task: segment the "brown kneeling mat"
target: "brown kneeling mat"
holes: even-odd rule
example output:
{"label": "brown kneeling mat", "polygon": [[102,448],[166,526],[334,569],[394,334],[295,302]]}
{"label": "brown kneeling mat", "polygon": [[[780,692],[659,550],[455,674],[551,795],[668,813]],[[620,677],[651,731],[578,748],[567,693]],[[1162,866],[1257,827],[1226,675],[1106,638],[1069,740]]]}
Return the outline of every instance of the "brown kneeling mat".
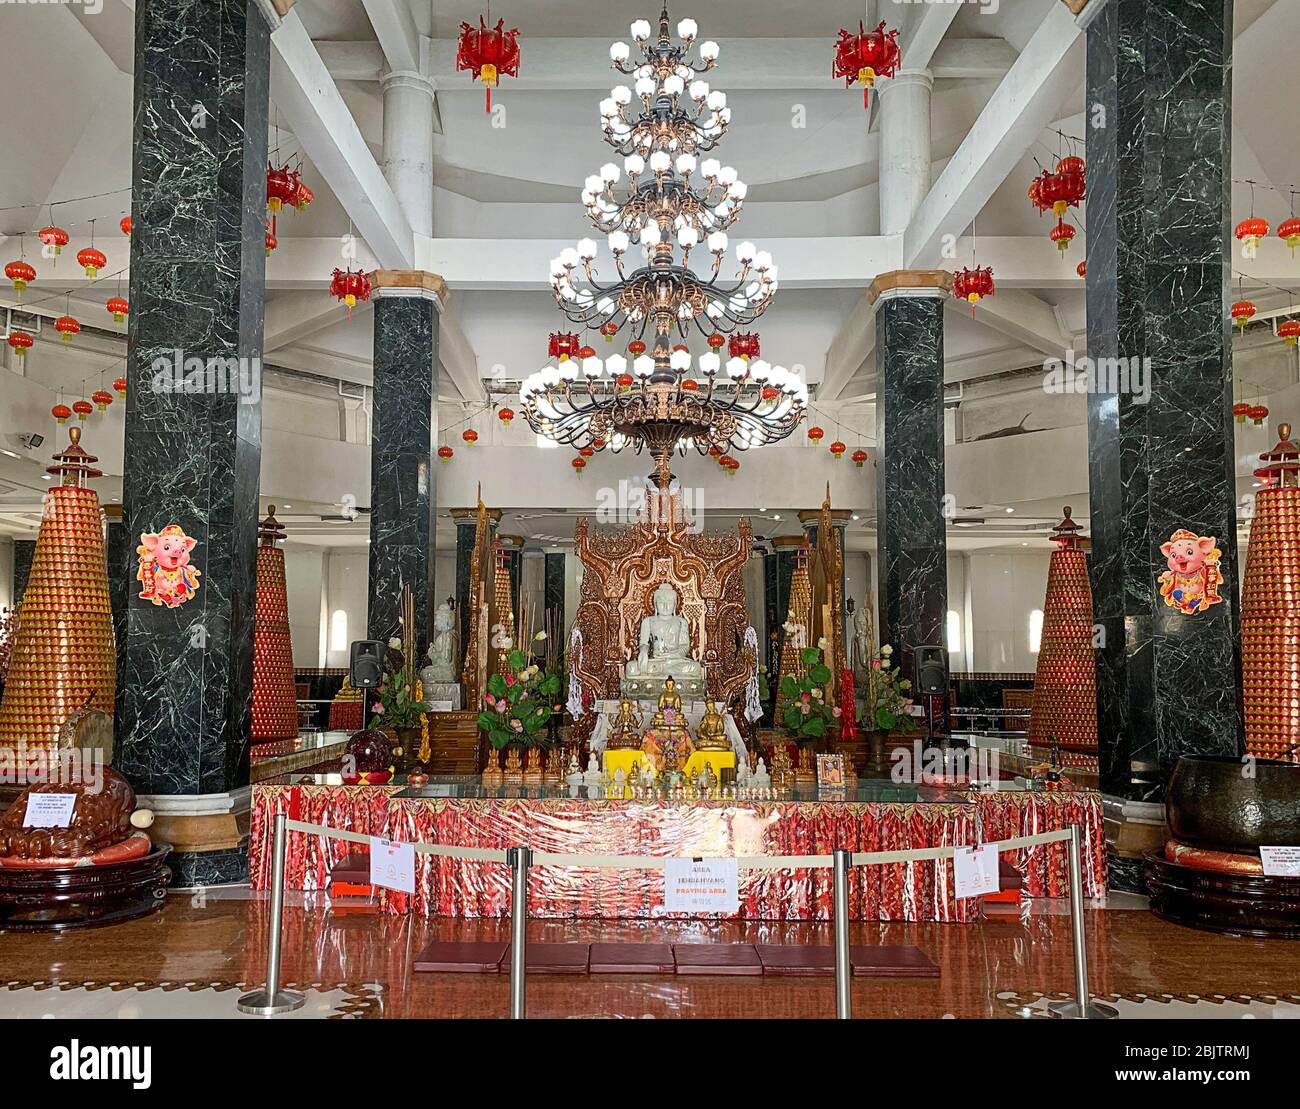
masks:
{"label": "brown kneeling mat", "polygon": [[674,974],[675,966],[672,946],[668,944],[624,943],[592,943],[590,953],[590,972],[616,974]]}
{"label": "brown kneeling mat", "polygon": [[752,944],[679,944],[672,947],[678,975],[758,976],[762,974],[762,965]]}
{"label": "brown kneeling mat", "polygon": [[805,976],[834,976],[834,948],[827,946],[784,945],[760,945],[755,945],[764,975]]}
{"label": "brown kneeling mat", "polygon": [[415,959],[413,966],[414,972],[499,973],[508,945],[504,942],[434,942],[425,947]]}
{"label": "brown kneeling mat", "polygon": [[850,946],[850,959],[853,976],[874,977],[916,977],[937,978],[941,975],[939,968],[927,955],[914,945],[883,945],[861,946]]}
{"label": "brown kneeling mat", "polygon": [[[525,974],[587,974],[589,966],[590,945],[540,942],[528,942],[525,947]],[[510,971],[511,950],[508,946],[501,963],[501,972],[507,975]]]}

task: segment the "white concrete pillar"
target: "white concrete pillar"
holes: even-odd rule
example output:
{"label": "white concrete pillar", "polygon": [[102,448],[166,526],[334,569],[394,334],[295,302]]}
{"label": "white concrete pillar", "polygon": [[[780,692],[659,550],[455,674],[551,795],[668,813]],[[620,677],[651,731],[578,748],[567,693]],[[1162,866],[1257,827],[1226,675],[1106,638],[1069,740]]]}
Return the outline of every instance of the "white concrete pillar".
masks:
{"label": "white concrete pillar", "polygon": [[931,98],[933,78],[928,70],[899,70],[895,77],[878,82],[875,88],[880,100],[880,157],[879,190],[880,230],[881,235],[902,233],[928,193],[931,180]]}
{"label": "white concrete pillar", "polygon": [[429,236],[433,233],[433,158],[434,86],[426,77],[412,71],[391,71],[382,78],[383,110],[382,170],[415,234]]}

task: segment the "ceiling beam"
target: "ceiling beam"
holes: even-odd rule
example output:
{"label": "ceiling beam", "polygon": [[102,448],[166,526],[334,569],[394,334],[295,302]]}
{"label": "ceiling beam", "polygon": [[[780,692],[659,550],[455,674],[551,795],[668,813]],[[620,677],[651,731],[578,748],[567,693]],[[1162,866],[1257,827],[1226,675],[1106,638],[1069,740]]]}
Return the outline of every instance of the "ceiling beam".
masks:
{"label": "ceiling beam", "polygon": [[[267,299],[264,320],[263,351],[264,357],[286,346],[302,341],[319,330],[338,322],[340,311],[339,301],[324,290],[278,292]],[[370,309],[370,302],[361,302],[351,311],[354,318]]]}
{"label": "ceiling beam", "polygon": [[[454,289],[511,289],[548,291],[548,263],[572,239],[451,239],[419,237],[420,268],[439,274]],[[878,273],[901,268],[902,236],[809,236],[763,239],[759,245],[772,252],[780,266],[782,286],[810,288],[865,288]],[[1064,257],[1047,238],[1044,234],[1024,236],[979,236],[976,256],[969,238],[956,241],[956,257],[992,266],[999,293],[1005,289],[1083,289],[1075,268],[1085,255],[1086,235],[1079,234]],[[267,285],[271,290],[327,288],[333,268],[342,263],[338,237],[285,236],[267,262]],[[65,289],[84,294],[89,302],[111,295],[119,267],[127,285],[125,238],[119,248],[101,241],[110,255],[107,275],[88,288],[84,273],[74,265],[38,266],[38,278],[25,295],[30,303]],[[1263,295],[1267,286],[1286,288],[1300,286],[1300,253],[1293,257],[1284,241],[1271,236],[1263,241],[1242,285]],[[349,265],[369,271],[381,267],[374,253],[361,241]],[[88,237],[74,236],[64,251],[65,257],[90,244]],[[608,256],[601,254],[595,259],[601,274],[608,276],[614,269]],[[0,238],[0,248],[16,250],[16,238]],[[22,308],[11,296],[0,295],[0,303]],[[735,268],[731,261],[724,266],[724,276]],[[944,260],[949,269],[959,264],[953,260]]]}
{"label": "ceiling beam", "polygon": [[904,233],[903,268],[916,268],[941,262],[946,237],[962,235],[1045,127],[1055,118],[1066,96],[1083,77],[1082,32],[1063,4],[1053,4],[1017,59],[990,98],[968,134],[935,182]]}
{"label": "ceiling beam", "polygon": [[396,198],[296,12],[291,11],[272,34],[271,95],[304,150],[349,215],[361,236],[367,241],[380,267],[398,269],[414,268],[414,234]]}
{"label": "ceiling beam", "polygon": [[[975,316],[976,320],[988,327],[1050,357],[1063,358],[1071,345],[1071,340],[1061,327],[1058,317],[1052,306],[1025,290],[999,288],[995,294],[980,301]],[[964,302],[952,299],[947,302],[949,312],[969,313],[969,308]]]}
{"label": "ceiling beam", "polygon": [[864,294],[857,302],[827,350],[824,370],[817,397],[819,404],[837,400],[842,396],[848,383],[857,377],[874,352],[875,338],[875,308]]}
{"label": "ceiling beam", "polygon": [[363,6],[381,47],[389,69],[395,71],[422,72],[420,38],[405,0],[362,0]]}
{"label": "ceiling beam", "polygon": [[[722,52],[716,84],[727,91],[760,90],[843,90],[843,81],[829,76],[829,41],[798,39],[736,39],[719,41]],[[504,90],[605,90],[628,79],[614,71],[608,61],[608,40],[592,38],[542,38],[528,41],[526,66],[519,77],[507,80]],[[1016,50],[1002,38],[949,39],[933,44],[928,66],[936,79],[1000,79],[1016,60]],[[380,43],[324,40],[315,43],[334,80],[379,81],[386,56]],[[431,39],[428,45],[430,75],[444,92],[473,88],[466,73],[455,71],[455,43]],[[926,12],[955,12],[959,5],[937,4],[925,6]]]}
{"label": "ceiling beam", "polygon": [[932,3],[921,5],[910,20],[902,36],[903,45],[900,69],[919,70],[928,68],[931,61],[962,5],[955,3]]}

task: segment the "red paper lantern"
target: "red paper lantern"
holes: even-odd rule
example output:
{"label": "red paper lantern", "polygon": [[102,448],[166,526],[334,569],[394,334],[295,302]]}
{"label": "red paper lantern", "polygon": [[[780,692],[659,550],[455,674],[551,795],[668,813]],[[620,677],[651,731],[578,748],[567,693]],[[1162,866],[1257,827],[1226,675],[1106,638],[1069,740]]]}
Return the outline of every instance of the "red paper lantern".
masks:
{"label": "red paper lantern", "polygon": [[571,461],[571,465],[576,472],[581,473],[585,468],[587,464],[587,459],[579,455],[574,457]]}
{"label": "red paper lantern", "polygon": [[1073,226],[1062,221],[1058,221],[1057,225],[1050,232],[1049,237],[1057,246],[1058,250],[1064,253],[1068,248],[1070,242],[1075,236],[1075,230]]}
{"label": "red paper lantern", "polygon": [[868,455],[866,451],[859,448],[853,452],[851,459],[857,468],[862,468],[868,460]]}
{"label": "red paper lantern", "polygon": [[1285,240],[1293,254],[1297,245],[1300,245],[1300,218],[1292,217],[1281,223],[1277,229],[1276,235]]}
{"label": "red paper lantern", "polygon": [[581,457],[589,459],[594,455],[595,451],[593,447],[587,446],[579,449],[578,453]]}
{"label": "red paper lantern", "polygon": [[495,29],[489,29],[481,15],[479,28],[475,29],[471,24],[463,22],[457,48],[456,71],[470,70],[474,80],[480,80],[485,88],[485,111],[491,112],[491,89],[499,83],[500,76],[517,77],[520,57],[517,29],[504,30],[504,19],[499,19]]}
{"label": "red paper lantern", "polygon": [[104,253],[92,246],[84,248],[77,253],[77,261],[83,268],[88,278],[93,280],[101,269],[106,266],[107,261]]}
{"label": "red paper lantern", "polygon": [[129,303],[126,299],[119,296],[115,296],[108,299],[106,303],[106,309],[113,317],[116,322],[121,323],[124,321],[129,312]]}
{"label": "red paper lantern", "polygon": [[599,327],[600,333],[604,336],[607,343],[613,341],[614,336],[618,330],[618,325],[612,321],[607,321]]}
{"label": "red paper lantern", "polygon": [[118,377],[113,383],[113,387],[120,397],[125,397],[127,390],[127,380],[123,377]]}
{"label": "red paper lantern", "polygon": [[728,454],[724,454],[719,459],[719,464],[729,476],[734,476],[740,467],[739,461]]}
{"label": "red paper lantern", "polygon": [[296,192],[292,202],[295,209],[300,212],[305,210],[314,199],[314,192],[306,183],[299,179]]}
{"label": "red paper lantern", "polygon": [[18,357],[23,357],[28,349],[34,345],[34,340],[31,335],[26,332],[18,330],[12,330],[7,337],[8,345],[13,349]]}
{"label": "red paper lantern", "polygon": [[837,440],[831,444],[829,449],[833,456],[835,461],[839,461],[847,450],[846,444],[841,441]]}
{"label": "red paper lantern", "polygon": [[77,414],[79,421],[84,422],[87,417],[94,411],[93,407],[87,400],[81,399],[73,403],[71,410]]}
{"label": "red paper lantern", "polygon": [[579,336],[573,333],[551,333],[548,340],[548,356],[564,361],[579,354],[581,348]]}
{"label": "red paper lantern", "polygon": [[71,408],[64,404],[58,403],[52,407],[51,412],[59,425],[63,425],[71,417],[73,413]]}
{"label": "red paper lantern", "polygon": [[266,181],[267,207],[273,214],[282,211],[285,204],[294,204],[299,194],[300,182],[300,173],[289,170],[287,164],[277,169],[268,162]]}
{"label": "red paper lantern", "polygon": [[503,407],[498,412],[498,417],[504,427],[508,428],[515,415],[514,411],[508,407]]}
{"label": "red paper lantern", "polygon": [[1248,300],[1242,300],[1231,304],[1231,316],[1241,331],[1243,332],[1249,320],[1256,314],[1257,308],[1255,304]]}
{"label": "red paper lantern", "polygon": [[56,256],[61,254],[62,247],[68,244],[69,236],[67,231],[59,227],[52,225],[41,229],[38,233],[39,240],[47,247],[53,247],[53,252]]}
{"label": "red paper lantern", "polygon": [[273,220],[268,221],[264,221],[265,233],[265,252],[267,257],[270,257],[272,253],[278,246],[278,241]]}
{"label": "red paper lantern", "polygon": [[645,352],[647,348],[645,343],[640,340],[633,340],[628,343],[627,350],[634,356],[639,356]]}
{"label": "red paper lantern", "polygon": [[36,270],[22,258],[8,263],[5,268],[5,275],[12,283],[14,288],[20,300],[23,292],[29,283],[36,278]]}
{"label": "red paper lantern", "polygon": [[358,301],[368,300],[371,293],[370,277],[363,271],[342,270],[334,269],[330,287],[330,293],[347,304],[349,320],[353,308]]}
{"label": "red paper lantern", "polygon": [[467,428],[462,434],[462,439],[468,446],[472,447],[479,437],[477,431],[471,428]]}
{"label": "red paper lantern", "polygon": [[437,454],[441,462],[445,464],[450,462],[454,454],[453,448],[447,445],[443,445],[438,449]]}
{"label": "red paper lantern", "polygon": [[680,383],[680,387],[683,391],[693,393],[698,391],[699,387],[699,383],[693,379],[683,379]]}
{"label": "red paper lantern", "polygon": [[1248,414],[1253,424],[1257,426],[1263,425],[1269,414],[1269,410],[1266,406],[1259,404],[1250,407]]}
{"label": "red paper lantern", "polygon": [[766,386],[761,389],[761,398],[765,401],[774,401],[780,398],[781,390],[771,386]]}
{"label": "red paper lantern", "polygon": [[707,341],[707,345],[715,352],[721,349],[727,342],[727,338],[723,335],[719,333],[713,333],[708,336]]}
{"label": "red paper lantern", "polygon": [[1250,411],[1251,406],[1243,402],[1239,402],[1233,405],[1232,412],[1238,423],[1244,423]]}
{"label": "red paper lantern", "polygon": [[121,232],[129,238],[132,232],[132,221],[130,216],[126,214],[120,221],[119,225]]}
{"label": "red paper lantern", "polygon": [[841,28],[836,44],[832,70],[833,78],[845,77],[846,88],[857,82],[863,86],[864,108],[869,106],[869,91],[877,77],[894,77],[901,59],[901,52],[897,42],[898,30],[885,31],[886,24],[883,20],[874,31],[867,32],[860,20],[858,34]]}
{"label": "red paper lantern", "polygon": [[728,357],[741,358],[747,361],[760,356],[760,337],[758,333],[737,332],[730,336],[728,343]]}
{"label": "red paper lantern", "polygon": [[1076,272],[1080,278],[1086,278],[1087,265],[1086,260],[1080,262],[1076,268]]}
{"label": "red paper lantern", "polygon": [[975,304],[984,297],[994,295],[995,287],[991,267],[977,267],[973,269],[965,267],[953,274],[953,296],[969,301],[973,318],[975,313]]}
{"label": "red paper lantern", "polygon": [[577,352],[577,356],[580,360],[584,360],[588,358],[595,357],[596,351],[590,345],[582,345]]}
{"label": "red paper lantern", "polygon": [[101,389],[96,391],[92,395],[91,400],[94,401],[99,411],[103,413],[113,401],[113,394],[105,390]]}
{"label": "red paper lantern", "polygon": [[1276,335],[1290,345],[1296,345],[1298,337],[1300,339],[1300,320],[1292,319],[1282,321],[1278,326],[1276,330]]}
{"label": "red paper lantern", "polygon": [[807,438],[815,444],[820,442],[824,436],[825,432],[821,427],[815,425],[808,428],[807,433]]}
{"label": "red paper lantern", "polygon": [[63,342],[71,342],[81,329],[79,322],[68,314],[57,318],[54,322],[55,329],[60,332]]}
{"label": "red paper lantern", "polygon": [[1055,172],[1044,171],[1038,176],[1036,190],[1031,191],[1031,199],[1040,212],[1050,208],[1059,219],[1069,207],[1077,207],[1086,197],[1086,177],[1082,159],[1073,156],[1059,161]]}
{"label": "red paper lantern", "polygon": [[1269,233],[1270,226],[1267,221],[1258,217],[1252,216],[1238,223],[1234,231],[1235,237],[1245,245],[1252,249],[1257,249],[1263,237]]}

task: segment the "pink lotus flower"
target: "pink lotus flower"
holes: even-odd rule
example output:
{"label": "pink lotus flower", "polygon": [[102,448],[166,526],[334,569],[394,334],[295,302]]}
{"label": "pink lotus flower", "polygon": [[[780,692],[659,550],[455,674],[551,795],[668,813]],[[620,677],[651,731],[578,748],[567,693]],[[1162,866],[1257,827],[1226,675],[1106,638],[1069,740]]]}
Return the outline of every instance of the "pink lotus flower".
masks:
{"label": "pink lotus flower", "polygon": [[842,716],[842,711],[840,707],[836,706],[832,709],[833,717],[838,718]]}
{"label": "pink lotus flower", "polygon": [[382,703],[378,703],[373,706],[374,712],[378,715],[382,715],[385,711],[384,707]]}
{"label": "pink lotus flower", "polygon": [[516,678],[512,675],[508,675],[505,679],[507,686],[512,686],[516,684]]}
{"label": "pink lotus flower", "polygon": [[882,662],[878,659],[873,661],[873,668],[879,671],[882,667]]}
{"label": "pink lotus flower", "polygon": [[490,693],[485,696],[485,700],[488,705],[495,705],[496,701],[495,697]]}

